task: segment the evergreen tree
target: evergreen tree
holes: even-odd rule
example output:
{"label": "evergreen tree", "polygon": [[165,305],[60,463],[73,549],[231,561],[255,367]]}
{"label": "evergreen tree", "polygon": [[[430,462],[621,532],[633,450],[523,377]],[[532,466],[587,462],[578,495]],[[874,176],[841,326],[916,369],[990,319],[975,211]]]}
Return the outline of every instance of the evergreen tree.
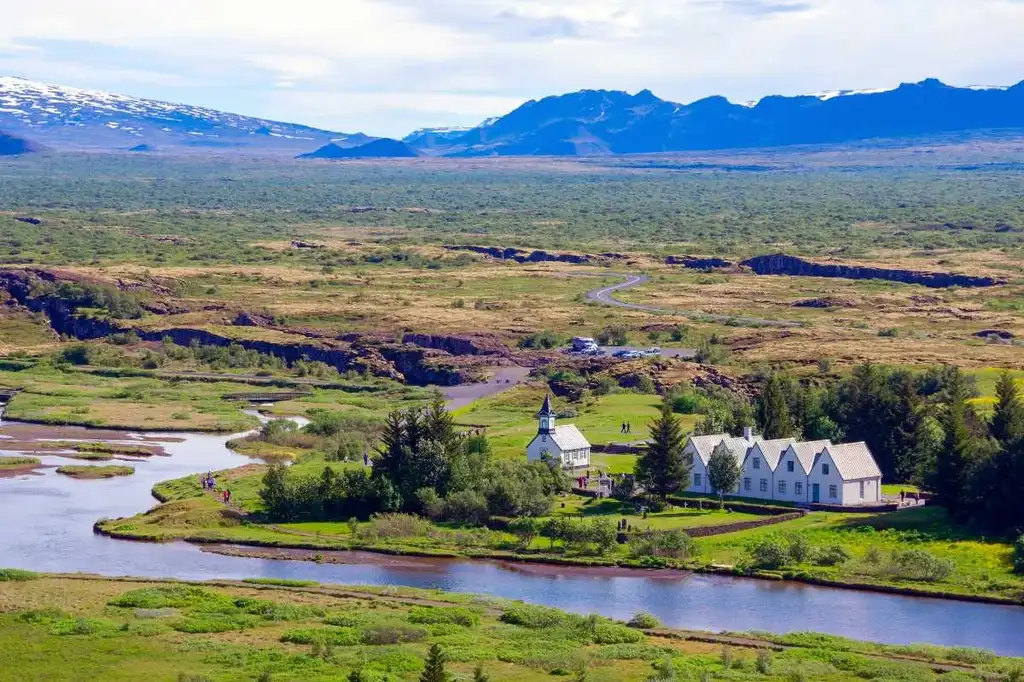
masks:
{"label": "evergreen tree", "polygon": [[676,492],[685,487],[689,477],[692,464],[684,454],[685,440],[680,422],[674,415],[669,401],[663,401],[660,415],[650,425],[650,440],[644,453],[639,457],[635,467],[636,480],[643,486],[649,494],[656,495],[665,500],[669,494]]}
{"label": "evergreen tree", "polygon": [[757,402],[757,417],[764,439],[775,439],[791,437],[796,430],[791,418],[788,394],[785,381],[780,375],[774,375],[769,378],[763,391]]}
{"label": "evergreen tree", "polygon": [[1024,437],[1024,406],[1021,399],[1020,392],[1012,376],[1008,371],[1004,371],[1000,376],[996,386],[996,397],[995,410],[989,426],[990,434],[1003,447],[1008,447],[1012,442]]}
{"label": "evergreen tree", "polygon": [[420,682],[450,682],[450,677],[445,670],[446,657],[440,647],[436,643],[430,647],[424,671],[420,677]]}
{"label": "evergreen tree", "polygon": [[712,488],[719,495],[720,507],[724,505],[724,495],[735,490],[740,480],[741,472],[737,460],[729,450],[724,443],[720,443],[713,451],[709,459],[707,469],[708,481]]}
{"label": "evergreen tree", "polygon": [[932,487],[936,494],[938,503],[947,508],[952,515],[962,517],[968,502],[968,490],[969,480],[976,450],[976,443],[970,428],[970,416],[971,410],[967,402],[968,387],[961,373],[957,372],[952,376],[948,390],[948,400],[942,422],[944,433],[944,440],[942,450],[937,456]]}
{"label": "evergreen tree", "polygon": [[266,515],[274,520],[285,521],[291,520],[295,517],[287,484],[287,470],[284,465],[277,463],[270,465],[262,480],[262,487],[259,492]]}

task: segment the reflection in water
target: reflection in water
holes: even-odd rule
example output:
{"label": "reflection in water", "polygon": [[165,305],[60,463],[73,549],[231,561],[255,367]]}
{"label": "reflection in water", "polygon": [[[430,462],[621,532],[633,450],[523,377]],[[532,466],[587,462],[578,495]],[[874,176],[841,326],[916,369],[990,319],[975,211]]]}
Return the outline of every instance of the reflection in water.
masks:
{"label": "reflection in water", "polygon": [[[346,584],[390,584],[488,594],[539,603],[578,612],[596,612],[623,619],[639,611],[651,611],[668,625],[707,630],[817,631],[873,641],[983,647],[1008,655],[1024,655],[1024,608],[894,596],[783,583],[701,575],[591,572],[567,568],[506,566],[499,563],[353,557],[363,563],[340,565],[230,557],[203,552],[185,543],[159,544],[128,543],[92,534],[92,524],[100,517],[129,516],[154,505],[150,490],[155,482],[208,470],[228,468],[249,461],[224,447],[229,436],[198,434],[172,434],[185,440],[163,443],[171,457],[152,457],[137,463],[135,476],[87,482],[59,476],[49,469],[39,475],[0,480],[0,566],[55,572],[82,572],[191,579],[265,577],[304,579]],[[50,440],[88,437],[89,432],[79,429],[61,429],[46,436]]]}

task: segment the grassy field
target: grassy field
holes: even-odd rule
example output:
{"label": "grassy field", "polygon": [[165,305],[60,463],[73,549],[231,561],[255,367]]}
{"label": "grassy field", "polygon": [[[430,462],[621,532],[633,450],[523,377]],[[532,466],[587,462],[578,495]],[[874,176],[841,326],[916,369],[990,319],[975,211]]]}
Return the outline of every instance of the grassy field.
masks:
{"label": "grassy field", "polygon": [[[768,527],[697,540],[699,562],[742,566],[751,564],[750,546],[766,538],[777,538],[786,543],[799,536],[816,551],[840,546],[850,559],[833,566],[816,565],[811,558],[802,561],[789,560],[784,567],[788,571],[844,583],[880,584],[902,586],[930,592],[969,595],[985,595],[1024,602],[1024,576],[1014,573],[1011,562],[1012,545],[1004,540],[983,538],[969,528],[959,527],[946,518],[945,510],[937,507],[921,507],[880,515],[813,513],[799,519]],[[918,572],[917,566],[900,566],[893,561],[896,553],[908,550],[919,550],[932,556],[937,562]]]}
{"label": "grassy field", "polygon": [[[205,681],[212,682],[325,682],[346,679],[356,670],[363,681],[411,682],[419,678],[429,646],[438,645],[447,658],[446,669],[457,680],[469,680],[479,665],[495,681],[516,682],[583,678],[598,682],[641,682],[667,667],[681,680],[721,679],[784,682],[799,679],[853,682],[860,680],[966,680],[1011,674],[1022,662],[974,650],[882,646],[822,636],[798,635],[770,639],[763,636],[732,637],[663,629],[641,630],[595,616],[590,618],[496,599],[405,588],[334,587],[284,581],[217,582],[197,584],[39,576],[22,572],[0,572],[0,680],[20,680],[133,682],[142,678],[156,682]],[[958,672],[941,675],[931,669],[941,663]],[[758,653],[776,639],[774,653]]]}
{"label": "grassy field", "polygon": [[[105,376],[56,366],[44,360],[19,370],[0,369],[0,386],[21,389],[8,404],[6,416],[10,419],[53,424],[70,424],[98,427],[157,430],[241,432],[259,424],[255,416],[241,412],[249,404],[236,400],[225,400],[224,396],[258,390],[228,381],[192,381],[174,378]],[[302,416],[315,409],[344,410],[366,415],[382,415],[393,409],[424,402],[429,396],[426,391],[390,382],[374,381],[366,392],[311,388],[308,395],[276,404],[269,409],[275,415]],[[350,384],[358,388],[365,382],[354,380]]]}
{"label": "grassy field", "polygon": [[[661,401],[660,396],[624,391],[589,399],[581,404],[572,404],[556,399],[554,403],[556,412],[568,407],[574,415],[557,420],[561,424],[573,423],[583,431],[592,444],[605,445],[616,443],[623,444],[646,439],[648,435],[648,424],[659,412]],[[484,427],[496,454],[500,456],[521,456],[537,430],[536,414],[542,404],[546,388],[542,385],[528,384],[476,402],[455,412],[457,423]],[[594,468],[619,473],[632,472],[632,456],[594,454],[592,463]],[[684,427],[691,428],[697,418],[693,416],[682,416]],[[632,434],[626,435],[620,432],[622,422],[632,423]]]}

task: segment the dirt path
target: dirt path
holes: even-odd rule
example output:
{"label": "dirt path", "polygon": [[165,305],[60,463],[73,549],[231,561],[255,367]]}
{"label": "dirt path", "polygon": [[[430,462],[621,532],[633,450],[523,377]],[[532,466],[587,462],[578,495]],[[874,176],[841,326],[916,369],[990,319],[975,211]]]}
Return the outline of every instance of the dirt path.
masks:
{"label": "dirt path", "polygon": [[744,325],[787,327],[799,327],[800,323],[792,321],[703,313],[694,311],[673,310],[654,306],[625,302],[614,297],[615,293],[648,283],[650,279],[647,275],[626,273],[610,273],[604,274],[588,273],[583,276],[612,276],[624,278],[620,283],[591,290],[586,293],[586,300],[599,304],[639,311],[680,315],[698,320],[705,320],[721,323],[730,321]]}

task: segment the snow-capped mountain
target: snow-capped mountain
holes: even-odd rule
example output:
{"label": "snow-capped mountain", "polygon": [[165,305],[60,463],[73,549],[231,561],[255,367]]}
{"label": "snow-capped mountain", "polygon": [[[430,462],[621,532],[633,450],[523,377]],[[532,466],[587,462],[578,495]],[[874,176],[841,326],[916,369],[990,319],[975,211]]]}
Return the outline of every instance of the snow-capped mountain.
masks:
{"label": "snow-capped mountain", "polygon": [[350,135],[299,125],[245,116],[212,109],[43,83],[12,77],[0,76],[0,129],[60,149],[125,149],[145,145],[153,149],[186,148],[217,150],[303,150],[334,140],[345,145],[362,144],[372,139],[362,135]]}

